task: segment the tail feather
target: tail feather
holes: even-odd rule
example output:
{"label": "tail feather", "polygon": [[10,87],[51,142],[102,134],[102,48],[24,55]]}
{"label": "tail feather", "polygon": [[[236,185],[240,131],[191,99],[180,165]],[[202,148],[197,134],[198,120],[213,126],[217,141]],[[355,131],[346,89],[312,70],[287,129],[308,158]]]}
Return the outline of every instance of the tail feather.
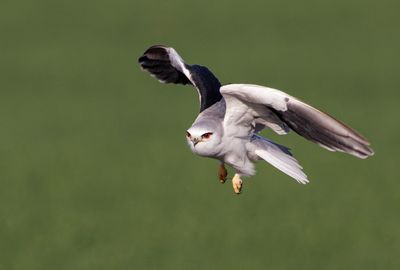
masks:
{"label": "tail feather", "polygon": [[254,148],[254,152],[257,156],[266,161],[276,168],[293,178],[298,182],[302,184],[307,184],[309,181],[306,174],[302,170],[302,166],[298,162],[292,155],[287,147],[283,146],[271,141],[254,134],[255,138],[252,142]]}

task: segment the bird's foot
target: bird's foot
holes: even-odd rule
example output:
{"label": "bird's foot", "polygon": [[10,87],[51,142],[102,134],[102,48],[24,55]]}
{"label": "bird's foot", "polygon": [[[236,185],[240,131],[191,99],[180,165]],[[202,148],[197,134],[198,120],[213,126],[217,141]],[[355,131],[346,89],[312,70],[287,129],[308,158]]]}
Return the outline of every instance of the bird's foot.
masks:
{"label": "bird's foot", "polygon": [[218,172],[219,179],[222,184],[225,183],[225,182],[227,178],[228,173],[224,165],[224,163],[221,163],[219,167]]}
{"label": "bird's foot", "polygon": [[233,178],[232,179],[232,183],[234,191],[236,194],[240,194],[241,193],[242,185],[242,181],[239,174],[235,174]]}

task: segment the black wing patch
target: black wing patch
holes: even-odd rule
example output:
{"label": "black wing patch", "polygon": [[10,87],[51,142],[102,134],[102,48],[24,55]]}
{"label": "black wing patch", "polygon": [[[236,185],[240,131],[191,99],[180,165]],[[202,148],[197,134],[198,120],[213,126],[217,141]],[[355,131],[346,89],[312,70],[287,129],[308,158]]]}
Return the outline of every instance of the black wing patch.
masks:
{"label": "black wing patch", "polygon": [[155,45],[146,50],[142,56],[138,60],[139,63],[143,70],[147,71],[153,76],[157,78],[160,82],[167,83],[181,84],[185,85],[187,84],[191,84],[190,80],[180,71],[175,68],[171,63],[167,49],[164,47],[159,45]]}
{"label": "black wing patch", "polygon": [[193,85],[197,90],[200,97],[200,112],[206,109],[222,99],[222,96],[219,91],[221,85],[219,81],[210,70],[206,67],[198,65],[190,65],[186,64],[173,48],[163,46],[159,45],[155,45],[146,50],[142,56],[138,60],[139,63],[142,69],[147,71],[154,77],[163,83],[188,84]]}

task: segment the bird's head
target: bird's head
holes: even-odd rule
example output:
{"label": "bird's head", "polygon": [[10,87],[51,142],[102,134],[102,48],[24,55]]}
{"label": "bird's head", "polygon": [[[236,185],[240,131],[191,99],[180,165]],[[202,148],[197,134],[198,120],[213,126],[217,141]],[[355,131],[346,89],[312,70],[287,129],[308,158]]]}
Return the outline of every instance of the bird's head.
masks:
{"label": "bird's head", "polygon": [[209,127],[203,126],[193,126],[186,131],[186,138],[189,146],[193,152],[199,155],[204,156],[215,156],[218,152],[220,147],[219,147],[221,139],[221,135],[220,135],[218,130],[215,130]]}

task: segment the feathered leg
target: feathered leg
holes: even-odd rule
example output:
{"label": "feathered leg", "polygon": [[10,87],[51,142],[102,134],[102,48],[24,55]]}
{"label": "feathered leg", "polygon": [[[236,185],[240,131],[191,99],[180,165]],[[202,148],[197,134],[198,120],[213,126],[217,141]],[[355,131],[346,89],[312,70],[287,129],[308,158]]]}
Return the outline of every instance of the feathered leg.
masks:
{"label": "feathered leg", "polygon": [[222,184],[225,183],[225,182],[227,178],[228,173],[225,167],[223,162],[222,161],[219,167],[218,172],[219,179]]}

